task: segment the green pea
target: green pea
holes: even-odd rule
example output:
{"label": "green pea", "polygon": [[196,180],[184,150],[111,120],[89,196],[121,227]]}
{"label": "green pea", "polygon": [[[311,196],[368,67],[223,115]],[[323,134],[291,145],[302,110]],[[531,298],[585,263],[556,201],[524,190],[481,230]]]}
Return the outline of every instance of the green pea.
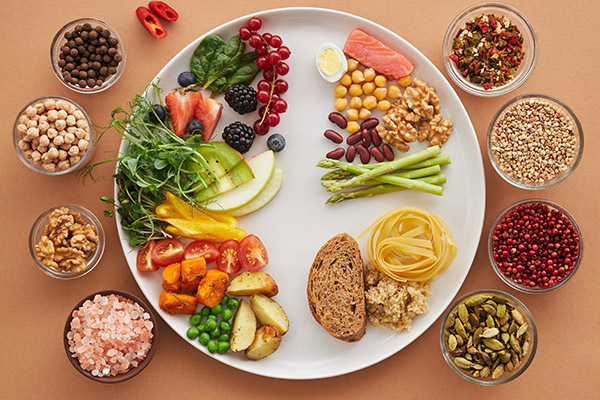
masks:
{"label": "green pea", "polygon": [[225,321],[221,321],[220,325],[220,329],[223,331],[227,332],[231,330],[231,324],[229,322]]}
{"label": "green pea", "polygon": [[224,307],[226,306],[229,300],[228,296],[226,294],[221,301],[220,304],[220,305]]}
{"label": "green pea", "polygon": [[232,310],[233,310],[237,309],[239,305],[239,301],[237,299],[233,298],[229,299],[229,300],[227,304],[227,307]]}
{"label": "green pea", "polygon": [[218,351],[218,345],[216,341],[214,340],[210,340],[207,344],[207,348],[210,353],[214,353]]}
{"label": "green pea", "polygon": [[210,332],[217,328],[217,321],[212,319],[209,319],[205,324],[205,332]]}
{"label": "green pea", "polygon": [[227,308],[226,308],[222,310],[221,315],[222,319],[226,321],[232,318],[233,314],[233,311]]}
{"label": "green pea", "polygon": [[197,313],[190,317],[189,321],[191,325],[199,325],[202,321],[202,315]]}
{"label": "green pea", "polygon": [[216,315],[220,314],[222,310],[222,306],[219,304],[215,306],[211,309],[211,314]]}
{"label": "green pea", "polygon": [[212,314],[208,316],[208,320],[212,320],[216,321],[217,320],[217,316],[213,314]]}
{"label": "green pea", "polygon": [[229,350],[230,346],[229,342],[219,342],[218,345],[218,350],[217,348],[218,353],[223,354],[227,352]]}
{"label": "green pea", "polygon": [[219,342],[229,342],[230,340],[230,335],[226,333],[222,333],[219,337]]}
{"label": "green pea", "polygon": [[192,340],[197,338],[200,333],[199,329],[197,327],[193,326],[189,328],[186,333],[188,338]]}
{"label": "green pea", "polygon": [[215,328],[215,329],[210,332],[209,333],[211,337],[211,338],[216,339],[221,335],[221,329],[218,327]]}
{"label": "green pea", "polygon": [[200,324],[197,326],[200,332],[205,332],[206,330],[205,324]]}
{"label": "green pea", "polygon": [[209,307],[206,306],[201,309],[201,314],[202,316],[206,316],[210,315],[210,311],[211,311],[210,307]]}
{"label": "green pea", "polygon": [[199,339],[200,343],[205,346],[207,345],[207,344],[210,340],[210,335],[206,332],[204,332],[200,334]]}

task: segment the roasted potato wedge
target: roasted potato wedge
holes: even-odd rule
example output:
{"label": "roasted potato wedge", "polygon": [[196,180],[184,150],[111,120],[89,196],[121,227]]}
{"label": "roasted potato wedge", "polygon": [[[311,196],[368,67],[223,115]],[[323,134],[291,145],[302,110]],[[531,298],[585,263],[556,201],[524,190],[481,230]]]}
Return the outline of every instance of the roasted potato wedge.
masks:
{"label": "roasted potato wedge", "polygon": [[278,286],[272,277],[266,273],[261,271],[248,271],[239,275],[231,281],[227,291],[228,295],[239,296],[249,296],[255,294],[262,294],[269,297],[275,296],[278,292]]}
{"label": "roasted potato wedge", "polygon": [[257,319],[261,325],[270,325],[277,329],[280,335],[284,335],[289,329],[289,321],[282,307],[274,300],[261,294],[252,294],[249,299]]}
{"label": "roasted potato wedge", "polygon": [[246,349],[245,354],[246,358],[253,360],[259,360],[268,356],[274,352],[279,348],[281,341],[281,337],[277,329],[269,325],[264,325],[257,329],[254,339],[251,345]]}
{"label": "roasted potato wedge", "polygon": [[239,352],[248,348],[254,340],[257,328],[257,322],[255,314],[253,310],[246,300],[241,300],[233,321],[230,340],[230,350],[234,352]]}

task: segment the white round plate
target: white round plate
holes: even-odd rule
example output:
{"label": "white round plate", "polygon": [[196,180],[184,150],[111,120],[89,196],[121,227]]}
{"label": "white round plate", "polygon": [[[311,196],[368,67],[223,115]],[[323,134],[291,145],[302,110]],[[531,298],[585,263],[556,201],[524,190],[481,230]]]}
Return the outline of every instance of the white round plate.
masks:
{"label": "white round plate", "polygon": [[[196,340],[187,340],[188,316],[169,315],[158,308],[158,298],[161,291],[161,273],[139,273],[135,267],[137,251],[129,246],[126,233],[118,225],[122,246],[132,273],[149,302],[172,329],[193,346],[209,356],[238,369],[265,376],[290,379],[309,379],[331,377],[362,369],[389,357],[411,343],[433,324],[454,298],[469,271],[479,243],[484,218],[485,200],[485,185],[482,161],[477,138],[467,113],[458,97],[441,73],[423,54],[395,33],[363,18],[336,11],[312,8],[286,8],[256,13],[264,21],[261,31],[280,35],[291,50],[290,73],[285,77],[291,89],[282,96],[288,103],[288,111],[281,115],[281,124],[269,133],[282,133],[288,142],[286,148],[276,155],[277,167],[284,171],[284,182],[279,194],[268,205],[256,212],[238,219],[238,225],[261,238],[268,251],[270,262],[264,270],[273,276],[281,290],[275,298],[285,310],[290,320],[290,328],[277,352],[260,361],[249,361],[241,354],[212,355]],[[333,110],[333,84],[325,82],[320,76],[315,65],[315,53],[323,42],[334,42],[342,48],[348,35],[354,28],[361,28],[405,56],[415,64],[414,76],[424,80],[434,87],[439,95],[444,116],[454,122],[454,131],[441,153],[451,155],[452,164],[443,168],[448,180],[442,197],[413,191],[407,191],[325,205],[329,194],[320,186],[320,177],[325,171],[314,165],[336,146],[322,135],[326,129],[335,128],[326,117]],[[439,215],[449,224],[459,249],[458,256],[450,267],[432,286],[433,296],[429,298],[429,312],[414,319],[412,331],[399,333],[368,325],[366,334],[359,343],[346,343],[332,338],[313,318],[307,305],[306,288],[309,269],[319,248],[334,235],[345,231],[355,238],[375,219],[389,210],[404,206],[416,206]],[[166,94],[177,86],[176,79],[180,72],[188,70],[192,53],[204,35],[183,49],[157,75]],[[224,104],[222,117],[216,130],[215,139],[221,140],[220,134],[226,125],[237,120],[250,124],[257,118],[257,113],[241,116],[231,110],[220,95],[216,99]],[[250,15],[229,22],[206,34],[218,34],[226,40],[237,34],[239,27],[245,24]],[[248,156],[266,151],[266,136],[258,136]],[[425,148],[423,144],[412,144],[411,152]],[[366,248],[364,239],[360,248]]]}

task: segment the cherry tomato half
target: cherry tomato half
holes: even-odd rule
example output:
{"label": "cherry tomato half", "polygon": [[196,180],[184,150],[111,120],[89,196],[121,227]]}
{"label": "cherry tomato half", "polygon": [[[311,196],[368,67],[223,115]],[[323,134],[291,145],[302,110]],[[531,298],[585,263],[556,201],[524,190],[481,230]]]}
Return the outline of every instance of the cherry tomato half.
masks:
{"label": "cherry tomato half", "polygon": [[239,242],[234,239],[231,239],[224,242],[220,245],[218,249],[220,254],[216,261],[217,261],[217,268],[221,271],[231,274],[236,273],[240,271],[241,267],[238,256]]}
{"label": "cherry tomato half", "polygon": [[256,271],[262,268],[268,264],[268,257],[266,249],[260,239],[256,236],[251,234],[247,236],[240,242],[239,249],[239,257],[241,266],[249,271]]}
{"label": "cherry tomato half", "polygon": [[167,238],[161,240],[157,242],[154,248],[151,253],[151,257],[153,262],[159,266],[163,267],[173,263],[180,262],[184,257],[184,247],[182,243],[177,239],[171,238]]}
{"label": "cherry tomato half", "polygon": [[158,265],[153,262],[152,259],[151,254],[156,244],[156,240],[151,240],[138,250],[136,262],[136,266],[139,271],[144,272],[150,272],[158,270]]}
{"label": "cherry tomato half", "polygon": [[204,258],[207,264],[217,260],[220,254],[217,246],[213,243],[207,240],[196,240],[187,245],[185,249],[184,255],[185,259],[189,259],[201,257]]}

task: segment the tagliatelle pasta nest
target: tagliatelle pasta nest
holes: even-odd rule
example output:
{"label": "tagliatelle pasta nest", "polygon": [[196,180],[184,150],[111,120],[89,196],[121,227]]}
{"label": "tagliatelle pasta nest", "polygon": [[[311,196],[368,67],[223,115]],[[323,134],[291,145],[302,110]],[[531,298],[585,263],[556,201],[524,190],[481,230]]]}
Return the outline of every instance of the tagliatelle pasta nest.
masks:
{"label": "tagliatelle pasta nest", "polygon": [[406,281],[422,282],[439,277],[449,266],[455,258],[458,250],[448,226],[442,219],[431,213],[415,207],[405,207],[392,210],[380,217],[363,232],[359,235],[359,239],[369,233],[367,252],[369,260],[383,273],[395,280]]}

